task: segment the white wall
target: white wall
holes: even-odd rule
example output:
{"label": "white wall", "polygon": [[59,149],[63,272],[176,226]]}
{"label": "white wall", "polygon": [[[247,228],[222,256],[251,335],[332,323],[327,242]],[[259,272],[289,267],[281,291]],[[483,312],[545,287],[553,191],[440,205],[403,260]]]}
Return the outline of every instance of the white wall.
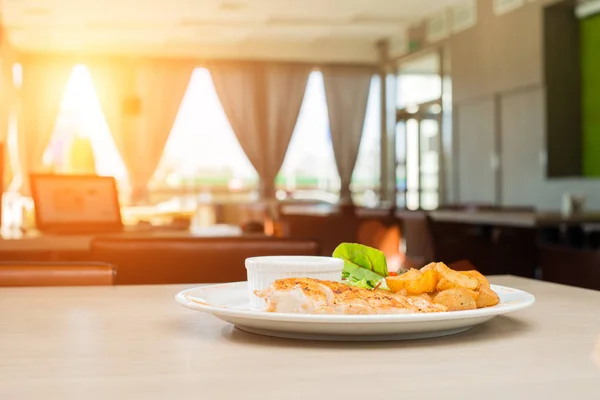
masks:
{"label": "white wall", "polygon": [[[447,45],[451,52],[454,107],[454,136],[456,140],[454,165],[457,181],[453,186],[449,197],[459,202],[489,202],[498,197],[503,205],[521,205],[534,206],[539,209],[558,210],[561,206],[562,195],[566,192],[587,195],[587,209],[600,210],[600,180],[583,178],[546,178],[544,159],[546,146],[544,80],[542,56],[542,7],[545,2],[533,2],[504,16],[495,16],[492,11],[492,0],[478,0],[478,25],[450,38]],[[501,162],[498,176],[489,158],[497,153]],[[495,179],[499,179],[499,186],[495,185]]]}
{"label": "white wall", "polygon": [[538,87],[512,93],[502,96],[501,105],[501,141],[502,155],[501,159],[502,193],[502,203],[506,205],[525,205],[532,204],[542,209],[558,209],[561,204],[561,199],[564,192],[586,195],[588,199],[587,207],[591,209],[600,209],[600,180],[595,179],[577,178],[564,179],[554,178],[550,179],[546,178],[543,156],[545,152],[545,127],[544,92],[542,88]]}

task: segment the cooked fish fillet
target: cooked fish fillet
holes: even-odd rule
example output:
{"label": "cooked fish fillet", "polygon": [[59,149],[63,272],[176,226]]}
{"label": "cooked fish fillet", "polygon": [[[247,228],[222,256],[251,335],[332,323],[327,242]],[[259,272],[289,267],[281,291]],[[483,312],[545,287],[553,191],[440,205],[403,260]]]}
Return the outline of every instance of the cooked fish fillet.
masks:
{"label": "cooked fish fillet", "polygon": [[382,290],[370,290],[349,286],[339,282],[325,281],[309,278],[288,278],[275,281],[271,286],[262,291],[256,291],[255,295],[265,299],[268,312],[319,314],[380,314],[441,312],[447,311],[445,306],[433,303],[422,297],[417,297],[395,294]]}

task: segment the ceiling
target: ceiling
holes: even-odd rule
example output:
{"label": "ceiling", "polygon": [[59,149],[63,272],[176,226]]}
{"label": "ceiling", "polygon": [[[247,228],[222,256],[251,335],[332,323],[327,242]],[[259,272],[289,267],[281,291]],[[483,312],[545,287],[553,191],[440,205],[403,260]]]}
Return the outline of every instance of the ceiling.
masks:
{"label": "ceiling", "polygon": [[11,41],[16,48],[29,52],[82,52],[205,58],[272,59],[338,62],[374,62],[377,58],[376,42],[384,38],[393,38],[392,46],[405,48],[405,31],[410,24],[462,0],[100,0],[2,0],[2,17]]}

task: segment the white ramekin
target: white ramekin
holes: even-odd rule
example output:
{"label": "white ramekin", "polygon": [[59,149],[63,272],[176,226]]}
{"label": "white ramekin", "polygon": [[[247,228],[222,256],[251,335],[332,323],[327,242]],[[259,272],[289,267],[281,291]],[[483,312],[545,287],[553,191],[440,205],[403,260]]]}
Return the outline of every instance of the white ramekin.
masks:
{"label": "white ramekin", "polygon": [[255,290],[262,290],[268,288],[276,279],[303,277],[308,277],[323,280],[340,281],[344,264],[343,260],[331,257],[305,256],[264,256],[262,257],[254,257],[245,259],[245,264],[247,271],[247,277],[250,303],[253,308],[262,309],[265,307],[264,300],[258,297],[254,293]]}

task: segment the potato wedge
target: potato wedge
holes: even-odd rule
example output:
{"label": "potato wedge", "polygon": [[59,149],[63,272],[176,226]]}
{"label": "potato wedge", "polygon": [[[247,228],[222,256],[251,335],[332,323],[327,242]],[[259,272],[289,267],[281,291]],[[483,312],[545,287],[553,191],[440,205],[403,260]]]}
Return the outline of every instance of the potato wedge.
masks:
{"label": "potato wedge", "polygon": [[490,288],[490,284],[486,277],[478,271],[474,270],[469,270],[471,271],[460,271],[461,274],[472,277],[476,279],[480,282],[480,287],[484,286],[488,288]]}
{"label": "potato wedge", "polygon": [[479,308],[489,307],[497,305],[500,301],[499,296],[490,288],[486,286],[480,286],[479,291],[479,295],[476,301],[478,309]]}
{"label": "potato wedge", "polygon": [[462,288],[454,288],[439,292],[433,299],[433,303],[441,304],[447,307],[449,311],[472,310],[477,309],[477,304],[472,291]]}
{"label": "potato wedge", "polygon": [[437,290],[441,292],[441,291],[446,290],[453,288],[463,288],[471,290],[477,290],[480,284],[477,279],[470,276],[465,275],[457,271],[452,270],[442,263],[437,263],[435,268],[439,275]]}
{"label": "potato wedge", "polygon": [[434,291],[437,284],[437,275],[435,271],[431,270],[422,273],[418,270],[411,270],[399,276],[390,276],[385,279],[388,287],[392,292],[397,293],[403,290],[405,290],[408,295],[417,295]]}
{"label": "potato wedge", "polygon": [[420,277],[421,276],[421,272],[417,269],[411,268],[411,269],[404,273],[400,275],[397,276],[400,277],[405,277],[403,278],[407,280],[412,279],[416,279]]}
{"label": "potato wedge", "polygon": [[426,272],[428,270],[435,270],[436,268],[436,264],[438,263],[433,262],[431,263],[430,263],[420,269],[420,272]]}
{"label": "potato wedge", "polygon": [[461,286],[454,281],[452,281],[448,280],[445,276],[442,276],[438,281],[436,288],[437,291],[442,291],[455,288],[460,288]]}
{"label": "potato wedge", "polygon": [[419,272],[424,273],[428,271],[434,271],[436,276],[435,275],[436,280],[438,280],[440,275],[439,274],[436,268],[436,264],[438,263],[431,263],[421,268]]}

